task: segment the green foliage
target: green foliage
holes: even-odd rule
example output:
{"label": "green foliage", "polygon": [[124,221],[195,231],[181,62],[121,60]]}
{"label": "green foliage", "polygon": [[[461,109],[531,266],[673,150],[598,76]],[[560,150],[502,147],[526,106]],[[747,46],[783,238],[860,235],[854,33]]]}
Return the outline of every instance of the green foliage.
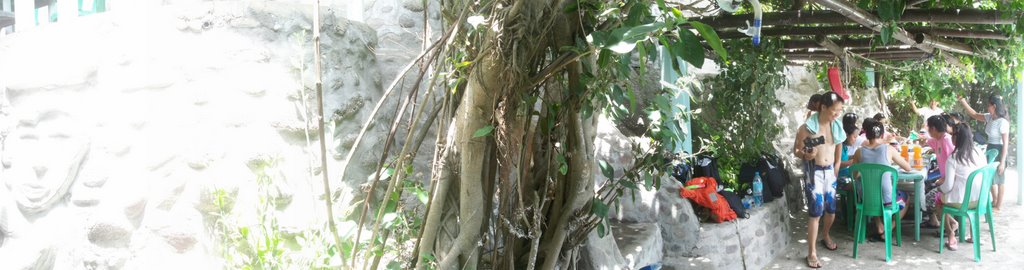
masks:
{"label": "green foliage", "polygon": [[748,40],[729,40],[725,46],[735,61],[720,63],[722,73],[705,81],[703,90],[697,93],[698,98],[696,106],[702,112],[693,122],[700,142],[706,146],[710,145],[719,158],[720,171],[728,187],[737,188],[734,177],[740,164],[759,157],[764,153],[774,153],[773,141],[777,139],[781,131],[778,121],[782,103],[776,99],[775,91],[785,86],[784,68],[785,64],[782,54],[781,41],[774,39],[764,39],[760,47],[753,47]]}
{"label": "green foliage", "polygon": [[235,200],[232,194],[222,189],[215,189],[213,202],[216,208],[213,218],[212,230],[220,242],[219,250],[224,260],[224,268],[229,269],[330,269],[340,264],[336,255],[337,248],[328,241],[328,237],[318,230],[306,230],[295,233],[288,233],[282,230],[278,223],[278,207],[282,202],[281,195],[275,185],[276,181],[283,181],[283,177],[277,167],[278,160],[273,158],[254,160],[249,165],[255,174],[256,194],[257,199],[255,223],[240,221],[231,211]]}

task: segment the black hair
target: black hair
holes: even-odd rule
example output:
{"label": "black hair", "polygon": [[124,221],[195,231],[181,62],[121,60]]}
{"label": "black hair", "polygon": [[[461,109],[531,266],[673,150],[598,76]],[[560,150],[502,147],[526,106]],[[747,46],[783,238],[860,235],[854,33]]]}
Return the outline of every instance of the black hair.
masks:
{"label": "black hair", "polygon": [[863,124],[863,128],[865,131],[865,135],[868,140],[871,140],[883,137],[885,133],[885,129],[883,123],[878,120],[873,118],[865,119]]}
{"label": "black hair", "polygon": [[815,111],[819,111],[820,109],[820,104],[821,94],[813,94],[809,99],[807,104],[806,107],[808,110]]}
{"label": "black hair", "polygon": [[875,120],[876,120],[880,121],[886,118],[882,113],[878,113],[873,116],[874,121]]}
{"label": "black hair", "polygon": [[1006,108],[1003,102],[1002,103],[1002,98],[998,95],[993,95],[991,96],[990,96],[988,104],[994,106],[995,108],[995,113],[998,118],[1006,118],[1008,117],[1008,113]]}
{"label": "black hair", "polygon": [[[962,121],[963,117],[961,113],[956,112],[952,112],[950,113],[943,113],[941,114],[943,117],[947,125],[951,127]],[[950,132],[953,130],[949,130]]]}
{"label": "black hair", "polygon": [[858,128],[856,124],[858,117],[855,113],[847,113],[843,116],[842,120],[843,128],[847,135],[850,136],[857,131]]}
{"label": "black hair", "polygon": [[953,135],[952,137],[954,146],[954,150],[951,155],[957,162],[966,163],[974,158],[973,132],[968,124],[962,122],[955,125],[953,129]]}
{"label": "black hair", "polygon": [[940,132],[946,132],[948,120],[947,122],[948,117],[943,115],[935,115],[930,117],[926,121],[928,127]]}
{"label": "black hair", "polygon": [[819,108],[823,108],[830,107],[837,103],[843,103],[845,102],[841,96],[834,92],[830,91],[825,93],[822,93],[819,99]]}

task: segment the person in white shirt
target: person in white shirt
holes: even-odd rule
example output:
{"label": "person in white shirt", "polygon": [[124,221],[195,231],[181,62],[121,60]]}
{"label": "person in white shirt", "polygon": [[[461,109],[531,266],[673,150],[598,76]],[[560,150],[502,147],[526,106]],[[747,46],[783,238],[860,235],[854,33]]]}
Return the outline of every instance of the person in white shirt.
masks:
{"label": "person in white shirt", "polygon": [[993,198],[992,211],[999,213],[1005,189],[1005,179],[1004,174],[1006,166],[1006,155],[1009,145],[1009,129],[1010,125],[1008,112],[1000,96],[996,95],[991,95],[987,102],[987,113],[982,114],[974,111],[963,97],[959,97],[959,101],[964,106],[968,116],[979,121],[985,122],[985,129],[987,150],[998,149],[998,155],[994,162],[999,162],[996,175],[993,180],[992,193]]}
{"label": "person in white shirt", "polygon": [[925,131],[921,133],[927,132],[927,119],[935,115],[939,115],[945,112],[944,110],[938,107],[938,101],[932,98],[929,103],[929,107],[923,108],[918,108],[916,105],[916,101],[911,100],[911,105],[914,111],[923,119],[921,123],[920,130]]}
{"label": "person in white shirt", "polygon": [[[986,161],[985,155],[973,145],[973,133],[967,123],[959,123],[954,127],[953,140],[955,149],[946,163],[946,174],[936,182],[943,195],[940,198],[943,205],[958,207],[962,204],[966,192],[968,177],[971,173],[985,165]],[[948,237],[946,244],[950,250],[957,250],[957,238],[955,234],[960,224],[950,216],[946,216],[945,219]],[[975,205],[981,192],[987,192],[980,190],[982,183],[982,175],[978,174],[972,182],[970,205]],[[969,221],[965,226],[965,231],[970,232]]]}

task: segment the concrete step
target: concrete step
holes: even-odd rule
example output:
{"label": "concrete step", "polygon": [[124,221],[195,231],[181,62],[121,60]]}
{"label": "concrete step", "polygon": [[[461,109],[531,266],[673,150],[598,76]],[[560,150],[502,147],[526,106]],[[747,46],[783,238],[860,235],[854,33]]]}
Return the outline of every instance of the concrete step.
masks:
{"label": "concrete step", "polygon": [[625,266],[629,269],[635,269],[661,262],[663,255],[663,241],[660,226],[656,223],[626,223],[610,222],[610,226],[617,246],[622,255],[625,260]]}

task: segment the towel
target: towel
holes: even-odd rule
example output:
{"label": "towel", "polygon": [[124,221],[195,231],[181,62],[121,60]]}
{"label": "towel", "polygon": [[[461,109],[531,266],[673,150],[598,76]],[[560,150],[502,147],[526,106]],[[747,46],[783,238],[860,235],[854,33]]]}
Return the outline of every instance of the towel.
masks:
{"label": "towel", "polygon": [[[832,122],[831,127],[832,134],[834,139],[834,143],[838,144],[846,140],[847,137],[844,130],[843,130],[841,121],[837,119]],[[806,120],[805,124],[807,129],[814,135],[820,134],[819,129],[819,122],[818,118],[819,113],[815,112]]]}

